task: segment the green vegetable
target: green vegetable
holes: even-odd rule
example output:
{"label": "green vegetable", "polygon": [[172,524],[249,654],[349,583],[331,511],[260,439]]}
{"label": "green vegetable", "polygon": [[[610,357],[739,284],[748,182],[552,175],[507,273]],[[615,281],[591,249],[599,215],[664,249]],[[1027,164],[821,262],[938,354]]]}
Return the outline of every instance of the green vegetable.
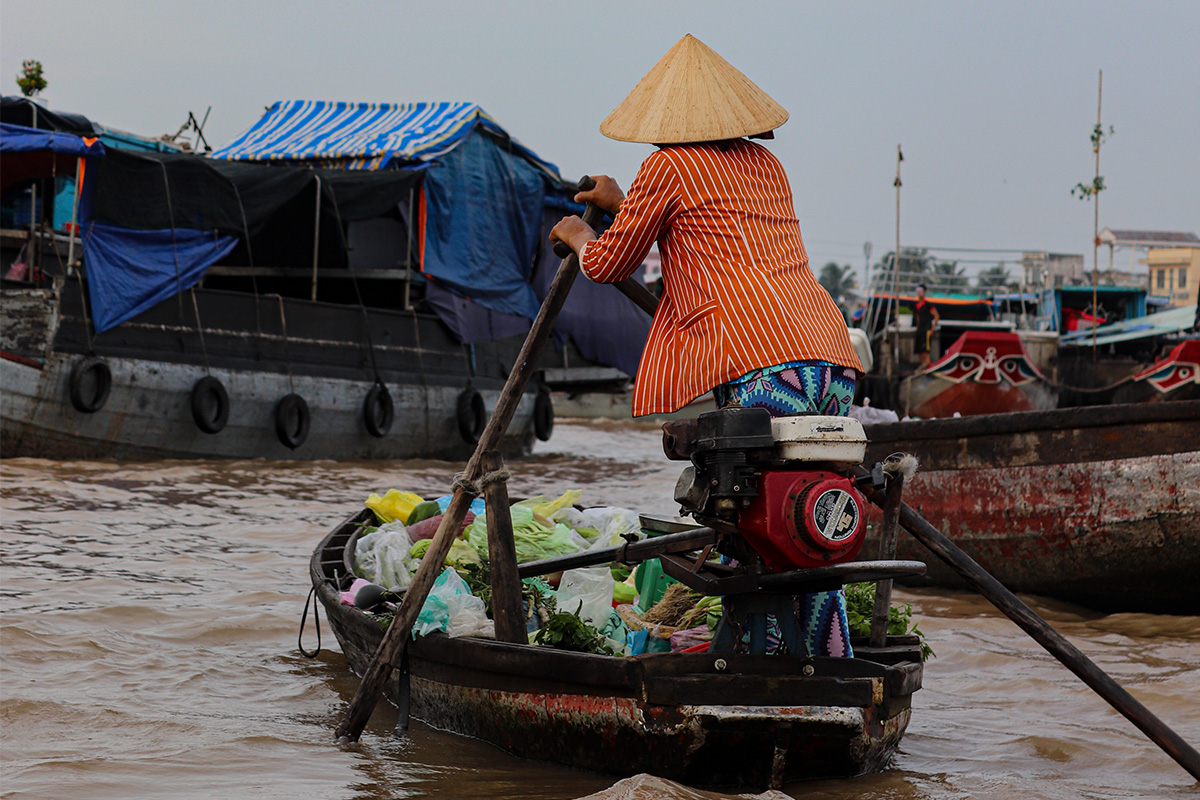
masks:
{"label": "green vegetable", "polygon": [[544,626],[537,631],[533,638],[535,644],[546,645],[563,650],[604,655],[616,655],[606,643],[606,639],[597,631],[584,622],[577,611],[573,613],[557,613],[551,616]]}
{"label": "green vegetable", "polygon": [[[866,636],[870,634],[871,621],[874,611],[875,583],[863,583],[847,584],[844,588],[850,632],[851,636]],[[900,607],[894,604],[890,606],[887,628],[887,635],[894,636],[912,634],[919,638],[923,661],[937,656],[926,640],[924,634],[912,620],[912,607],[910,603]]]}
{"label": "green vegetable", "polygon": [[418,560],[424,557],[431,544],[432,540],[428,539],[422,539],[424,540],[419,540],[412,545],[409,552],[409,557]]}
{"label": "green vegetable", "polygon": [[411,526],[416,523],[442,513],[439,504],[435,501],[431,500],[422,502],[415,506],[408,519],[407,525]]}

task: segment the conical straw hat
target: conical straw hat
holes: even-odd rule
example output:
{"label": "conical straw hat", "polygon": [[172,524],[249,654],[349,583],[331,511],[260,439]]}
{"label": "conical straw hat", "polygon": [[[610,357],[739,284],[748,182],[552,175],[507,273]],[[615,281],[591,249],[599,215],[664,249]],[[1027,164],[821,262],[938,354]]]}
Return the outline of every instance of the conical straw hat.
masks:
{"label": "conical straw hat", "polygon": [[656,144],[670,144],[721,140],[765,133],[778,127],[788,120],[788,112],[738,70],[702,42],[688,34],[672,47],[601,124],[600,131],[611,139]]}

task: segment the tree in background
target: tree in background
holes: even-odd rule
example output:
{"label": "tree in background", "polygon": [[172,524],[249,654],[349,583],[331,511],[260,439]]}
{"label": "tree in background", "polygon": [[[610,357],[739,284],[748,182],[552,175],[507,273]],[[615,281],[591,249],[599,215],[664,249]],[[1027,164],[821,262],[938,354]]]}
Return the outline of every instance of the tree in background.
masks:
{"label": "tree in background", "polygon": [[[899,294],[912,294],[917,284],[925,283],[930,292],[949,291],[967,287],[967,277],[960,272],[956,261],[939,261],[930,254],[927,248],[901,248],[899,263],[899,275],[896,284]],[[891,292],[893,277],[892,270],[893,252],[888,251],[874,268],[876,279],[876,291],[886,294]]]}
{"label": "tree in background", "polygon": [[28,97],[35,96],[45,89],[48,85],[43,75],[43,68],[41,62],[33,59],[22,61],[22,68],[15,79],[23,96]]}
{"label": "tree in background", "polygon": [[849,303],[851,295],[855,293],[857,288],[852,266],[848,265],[843,266],[831,261],[823,266],[818,281],[840,308],[845,311]]}
{"label": "tree in background", "polygon": [[931,291],[948,292],[959,292],[969,288],[969,280],[963,269],[959,267],[956,261],[943,261],[935,263],[933,271],[928,282]]}
{"label": "tree in background", "polygon": [[993,291],[1006,288],[1013,284],[1007,265],[1002,262],[981,272],[976,279],[977,288],[984,291]]}

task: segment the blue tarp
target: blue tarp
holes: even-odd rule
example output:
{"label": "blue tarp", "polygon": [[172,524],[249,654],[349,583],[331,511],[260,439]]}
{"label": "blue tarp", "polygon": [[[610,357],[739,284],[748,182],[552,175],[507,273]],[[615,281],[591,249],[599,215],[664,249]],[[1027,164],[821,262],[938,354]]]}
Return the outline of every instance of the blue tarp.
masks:
{"label": "blue tarp", "polygon": [[94,328],[98,333],[112,328],[163,301],[197,284],[208,267],[232,251],[237,242],[234,237],[217,235],[213,232],[177,228],[173,230],[132,230],[90,221],[84,229],[83,243]]}
{"label": "blue tarp", "polygon": [[429,168],[425,182],[425,222],[422,270],[445,286],[494,311],[534,318],[539,303],[530,282],[540,236],[545,186],[541,172],[525,159],[503,151],[492,139],[477,133],[465,137],[458,147]]}
{"label": "blue tarp", "polygon": [[426,102],[399,104],[308,101],[276,101],[253,126],[231,143],[212,152],[211,158],[244,161],[278,160],[291,161],[337,160],[350,169],[382,169],[396,162],[429,161],[455,148],[460,140],[476,128],[484,129],[504,141],[505,145],[557,179],[558,169],[515,140],[476,104],[464,102]]}
{"label": "blue tarp", "polygon": [[92,156],[103,155],[105,147],[97,141],[88,144],[78,135],[38,129],[6,123],[0,123],[0,153],[24,153],[40,151],[49,151],[57,154],[79,156]]}

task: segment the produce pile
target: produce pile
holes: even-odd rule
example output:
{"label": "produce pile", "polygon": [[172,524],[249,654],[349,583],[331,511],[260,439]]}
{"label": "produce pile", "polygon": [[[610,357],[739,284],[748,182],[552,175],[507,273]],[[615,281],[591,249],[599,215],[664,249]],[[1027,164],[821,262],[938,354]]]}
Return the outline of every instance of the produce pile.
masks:
{"label": "produce pile", "polygon": [[[620,564],[572,569],[560,574],[523,580],[527,629],[533,643],[582,652],[623,655],[679,650],[707,643],[720,616],[719,598],[703,598],[676,585],[669,599],[662,597],[674,581],[663,574],[656,559],[633,570]],[[409,587],[452,498],[448,495],[427,501],[415,493],[393,489],[383,495],[371,494],[365,505],[374,512],[377,524],[364,526],[355,547],[357,581],[342,596],[342,603],[364,606],[383,617],[392,613],[396,596]],[[554,499],[539,496],[516,502],[509,508],[518,563],[611,547],[645,535],[637,512],[616,507],[580,508],[581,490],[571,490]],[[474,500],[414,627],[414,636],[442,630],[449,635],[493,636],[486,510],[481,499]]]}
{"label": "produce pile", "polygon": [[[620,563],[572,569],[550,576],[523,579],[522,588],[529,641],[565,650],[623,656],[657,652],[706,650],[722,614],[721,597],[704,597],[663,574],[657,558],[641,562],[634,571]],[[355,569],[358,579],[341,597],[344,604],[357,605],[386,618],[392,613],[396,599],[409,585],[426,554],[452,497],[448,495],[428,501],[413,493],[392,489],[382,496],[373,493],[366,502],[379,524],[364,526],[355,545]],[[451,636],[493,636],[486,510],[483,499],[474,499],[413,628],[414,637],[442,630]],[[646,537],[637,512],[616,507],[580,508],[581,491],[572,489],[554,499],[538,496],[517,502],[509,508],[518,563],[617,546],[628,538]],[[868,634],[875,584],[854,584],[845,587],[852,636]],[[924,658],[934,655],[912,619],[912,606],[891,607],[888,634],[915,634],[921,638]]]}

